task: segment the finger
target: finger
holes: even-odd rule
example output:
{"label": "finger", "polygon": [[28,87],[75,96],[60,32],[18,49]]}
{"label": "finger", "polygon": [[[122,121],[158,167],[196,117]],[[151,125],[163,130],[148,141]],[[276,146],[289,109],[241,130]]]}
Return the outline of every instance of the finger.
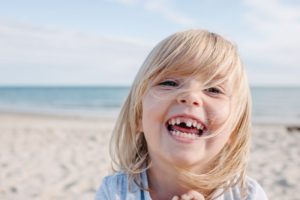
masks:
{"label": "finger", "polygon": [[171,200],[179,200],[179,197],[178,196],[174,196]]}
{"label": "finger", "polygon": [[192,197],[193,200],[205,200],[204,196],[200,193],[194,190],[191,190],[187,192],[188,195]]}
{"label": "finger", "polygon": [[194,197],[190,195],[186,193],[187,194],[183,194],[181,197],[182,200],[192,200],[193,198]]}

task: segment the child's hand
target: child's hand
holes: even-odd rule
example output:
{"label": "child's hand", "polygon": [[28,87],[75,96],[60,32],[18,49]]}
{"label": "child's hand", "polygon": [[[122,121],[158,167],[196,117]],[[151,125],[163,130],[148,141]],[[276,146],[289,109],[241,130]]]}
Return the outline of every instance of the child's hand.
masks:
{"label": "child's hand", "polygon": [[200,193],[196,191],[192,190],[191,190],[186,193],[180,196],[181,197],[175,196],[171,199],[173,200],[205,200],[204,196]]}

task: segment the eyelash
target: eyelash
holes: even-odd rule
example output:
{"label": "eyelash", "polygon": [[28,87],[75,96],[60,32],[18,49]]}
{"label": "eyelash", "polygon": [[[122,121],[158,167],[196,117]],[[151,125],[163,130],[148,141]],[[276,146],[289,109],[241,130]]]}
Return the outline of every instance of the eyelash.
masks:
{"label": "eyelash", "polygon": [[164,81],[158,84],[159,85],[163,86],[176,87],[179,85],[176,81],[169,80],[165,80],[167,81]]}
{"label": "eyelash", "polygon": [[213,87],[205,89],[206,92],[213,93],[215,95],[219,94],[223,94],[223,93],[219,88],[215,87]]}
{"label": "eyelash", "polygon": [[[178,87],[179,85],[179,83],[175,81],[171,80],[167,80],[162,82],[161,82],[157,85],[168,87]],[[217,87],[209,87],[211,88],[204,89],[204,91],[213,95],[215,95],[224,94],[222,90]]]}

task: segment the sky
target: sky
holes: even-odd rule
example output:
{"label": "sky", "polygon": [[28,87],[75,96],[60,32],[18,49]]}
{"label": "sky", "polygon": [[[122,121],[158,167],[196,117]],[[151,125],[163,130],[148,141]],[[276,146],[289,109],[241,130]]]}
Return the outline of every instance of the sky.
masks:
{"label": "sky", "polygon": [[242,59],[252,86],[286,86],[295,85],[300,86],[300,0],[229,0],[225,1],[217,0],[87,0],[46,0],[42,1],[34,0],[12,0],[8,1],[0,0],[0,87],[9,85],[20,86],[32,85],[36,86],[81,85],[130,85],[147,55],[157,43],[174,32],[195,28],[206,29],[220,34],[237,44]]}

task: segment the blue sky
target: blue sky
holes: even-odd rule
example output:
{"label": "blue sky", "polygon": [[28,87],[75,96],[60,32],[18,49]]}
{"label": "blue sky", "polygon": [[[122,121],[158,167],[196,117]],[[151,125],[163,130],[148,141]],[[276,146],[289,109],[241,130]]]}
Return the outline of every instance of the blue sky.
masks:
{"label": "blue sky", "polygon": [[0,85],[130,85],[138,69],[147,55],[154,45],[167,36],[177,31],[193,28],[201,28],[210,30],[221,34],[233,41],[238,45],[240,53],[246,67],[251,85],[300,85],[300,2],[295,0],[230,0],[226,1],[204,0],[173,1],[169,0],[73,0],[57,1],[59,0],[39,1],[30,0],[24,1],[0,1]]}

